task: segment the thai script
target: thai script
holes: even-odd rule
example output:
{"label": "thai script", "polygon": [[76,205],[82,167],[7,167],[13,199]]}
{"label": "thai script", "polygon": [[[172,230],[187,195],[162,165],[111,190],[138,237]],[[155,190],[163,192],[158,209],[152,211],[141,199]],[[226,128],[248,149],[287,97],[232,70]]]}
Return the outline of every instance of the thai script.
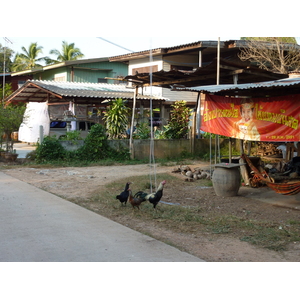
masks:
{"label": "thai script", "polygon": [[256,119],[264,121],[268,121],[273,123],[282,124],[293,129],[297,129],[299,125],[299,121],[295,118],[293,116],[289,116],[278,113],[270,112],[265,111],[257,110]]}
{"label": "thai script", "polygon": [[236,108],[234,108],[234,104],[232,102],[229,109],[222,109],[218,108],[213,110],[204,112],[204,122],[209,121],[213,119],[220,118],[238,118],[238,111],[240,111]]}

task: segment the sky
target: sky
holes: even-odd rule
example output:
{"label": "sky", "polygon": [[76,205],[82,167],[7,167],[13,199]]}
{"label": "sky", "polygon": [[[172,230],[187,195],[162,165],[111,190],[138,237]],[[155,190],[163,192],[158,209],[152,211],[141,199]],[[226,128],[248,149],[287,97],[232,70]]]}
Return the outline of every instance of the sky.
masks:
{"label": "sky", "polygon": [[[173,36],[157,37],[146,36],[144,37],[134,37],[130,36],[124,37],[119,36],[85,37],[76,37],[78,36],[69,37],[1,37],[0,44],[4,45],[12,49],[17,53],[23,52],[21,48],[24,46],[27,50],[30,44],[36,42],[38,45],[43,47],[43,52],[42,56],[49,56],[54,59],[57,58],[49,54],[50,50],[55,49],[62,51],[62,42],[65,41],[69,43],[74,43],[81,51],[85,55],[83,59],[89,59],[94,58],[114,56],[126,54],[131,52],[135,52],[164,47],[170,47],[201,41],[213,40],[217,41],[219,37],[221,41],[231,40],[239,40],[241,36],[235,35],[219,36],[211,36],[199,35],[193,34],[195,35],[171,37]],[[297,38],[298,43],[300,42],[300,38]]]}
{"label": "sky", "polygon": [[[1,45],[7,44],[5,45],[15,51],[15,53],[22,52],[21,47],[25,47],[27,50],[31,43],[37,42],[38,46],[43,46],[43,56],[48,56],[55,58],[49,54],[50,50],[55,49],[62,51],[62,41],[66,41],[69,43],[74,43],[81,51],[85,55],[84,59],[85,59],[122,55],[124,54],[163,47],[169,47],[206,40],[218,40],[218,36],[207,36],[209,37],[195,35],[191,36],[163,37],[103,37],[12,37],[8,36],[5,40],[2,36]],[[220,37],[220,40],[240,39],[240,37],[229,36],[227,37]]]}

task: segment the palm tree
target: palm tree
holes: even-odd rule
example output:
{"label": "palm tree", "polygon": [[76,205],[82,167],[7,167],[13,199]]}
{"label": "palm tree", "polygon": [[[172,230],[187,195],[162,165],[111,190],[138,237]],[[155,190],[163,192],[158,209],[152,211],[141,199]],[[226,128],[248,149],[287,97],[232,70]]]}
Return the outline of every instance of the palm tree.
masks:
{"label": "palm tree", "polygon": [[43,47],[41,46],[37,46],[37,43],[30,43],[28,50],[24,47],[21,48],[23,52],[24,53],[17,53],[14,59],[13,65],[12,67],[12,71],[20,71],[34,68],[43,66],[39,63],[48,59],[45,57],[38,58],[38,56],[43,53],[42,52]]}
{"label": "palm tree", "polygon": [[62,62],[76,60],[84,57],[84,54],[82,54],[79,48],[76,48],[74,43],[69,44],[65,41],[63,41],[62,44],[62,52],[61,52],[56,49],[52,49],[49,53],[57,56],[57,60],[53,60],[53,62]]}

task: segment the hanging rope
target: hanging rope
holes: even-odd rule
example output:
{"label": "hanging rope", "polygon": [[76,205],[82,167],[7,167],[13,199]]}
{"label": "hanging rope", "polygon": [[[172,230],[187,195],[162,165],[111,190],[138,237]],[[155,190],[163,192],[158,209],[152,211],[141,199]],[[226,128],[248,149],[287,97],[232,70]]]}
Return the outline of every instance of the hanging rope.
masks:
{"label": "hanging rope", "polygon": [[150,153],[149,157],[150,173],[149,177],[150,181],[150,190],[151,194],[153,191],[152,189],[153,185],[152,181],[154,180],[154,186],[157,187],[156,174],[155,156],[154,153],[154,141],[153,122],[153,114],[152,95],[152,64],[153,60],[152,53],[152,48],[150,45],[150,55],[149,59],[150,63],[150,128],[151,126],[150,133]]}

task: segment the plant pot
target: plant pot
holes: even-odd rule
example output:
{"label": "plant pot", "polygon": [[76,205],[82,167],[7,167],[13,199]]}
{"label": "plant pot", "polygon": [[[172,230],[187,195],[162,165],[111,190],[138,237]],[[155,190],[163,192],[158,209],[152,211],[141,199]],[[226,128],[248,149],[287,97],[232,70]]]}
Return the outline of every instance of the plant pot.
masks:
{"label": "plant pot", "polygon": [[18,156],[19,155],[15,153],[11,153],[7,152],[9,153],[5,153],[5,160],[8,161],[16,161],[16,160]]}

